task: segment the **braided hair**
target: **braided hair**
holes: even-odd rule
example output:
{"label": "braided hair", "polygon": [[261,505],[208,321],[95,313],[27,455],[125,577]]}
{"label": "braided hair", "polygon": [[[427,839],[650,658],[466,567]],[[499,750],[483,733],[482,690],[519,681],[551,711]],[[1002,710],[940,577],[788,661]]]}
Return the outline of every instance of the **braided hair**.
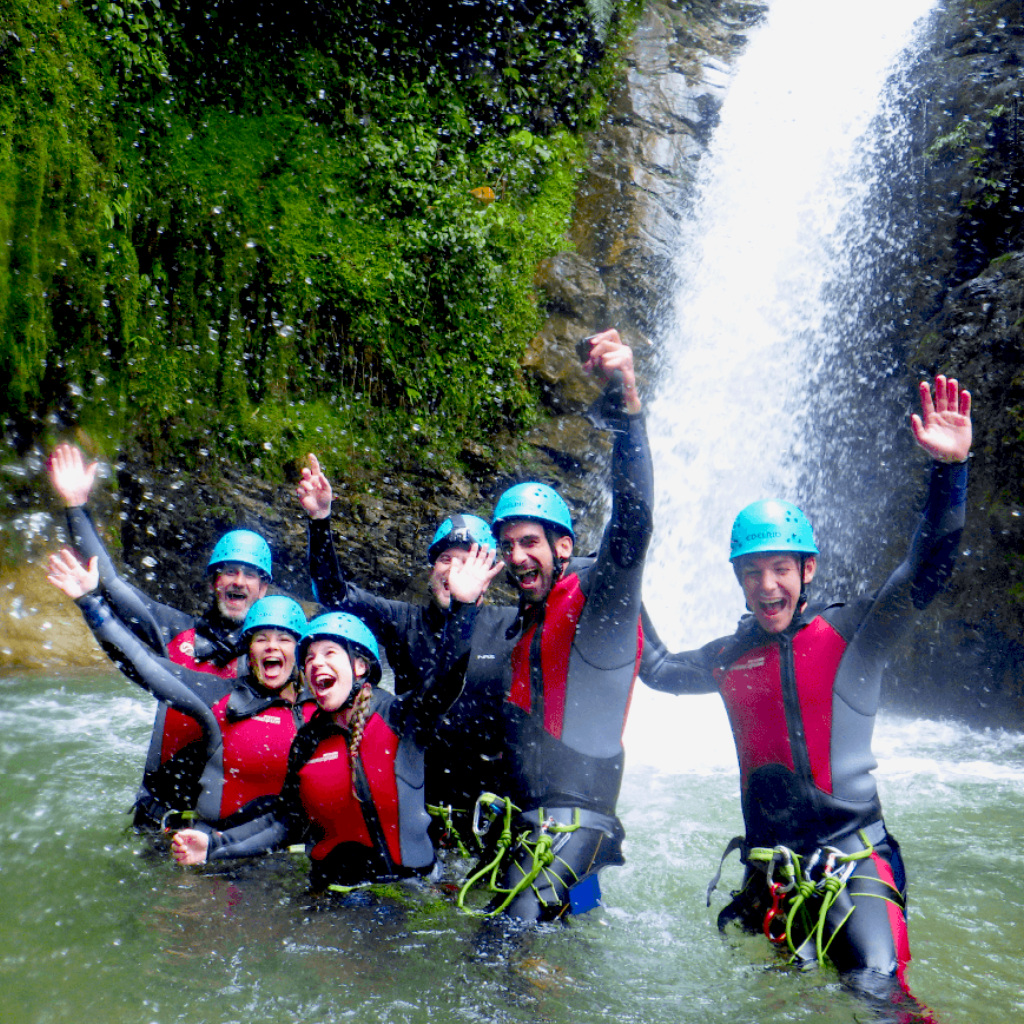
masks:
{"label": "braided hair", "polygon": [[359,799],[355,784],[356,767],[364,730],[366,722],[370,716],[370,705],[373,689],[369,682],[364,682],[352,701],[352,710],[349,720],[350,737],[348,742],[353,794]]}

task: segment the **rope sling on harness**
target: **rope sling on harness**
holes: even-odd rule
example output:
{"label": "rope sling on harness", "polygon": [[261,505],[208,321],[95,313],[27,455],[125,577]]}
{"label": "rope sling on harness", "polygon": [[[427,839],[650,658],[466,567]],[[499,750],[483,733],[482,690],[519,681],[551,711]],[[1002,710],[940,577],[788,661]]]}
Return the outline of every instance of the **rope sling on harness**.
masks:
{"label": "rope sling on harness", "polygon": [[[465,813],[462,809],[455,810],[451,804],[443,805],[436,805],[426,804],[426,810],[431,816],[437,818],[441,821],[444,830],[441,839],[441,846],[454,846],[462,857],[468,857],[472,855],[454,821],[454,815]],[[483,845],[479,835],[474,834],[479,852],[483,850]]]}
{"label": "rope sling on harness", "polygon": [[[854,911],[853,905],[833,929],[828,941],[824,939],[828,914],[845,889],[857,864],[871,856],[875,848],[862,828],[857,834],[865,848],[848,854],[834,846],[820,847],[804,857],[784,846],[769,848],[751,847],[746,854],[745,861],[764,872],[771,902],[763,921],[763,932],[773,944],[787,947],[791,954],[791,963],[804,958],[801,951],[813,939],[816,961],[823,966],[831,943]],[[723,855],[722,863],[734,849],[742,848],[742,841],[733,839]],[[721,865],[708,888],[708,903],[721,874]]]}
{"label": "rope sling on harness", "polygon": [[[520,893],[531,887],[541,906],[548,905],[535,883],[542,875],[553,889],[559,878],[549,878],[547,870],[556,860],[578,881],[578,876],[571,866],[556,855],[560,839],[576,831],[580,826],[580,811],[575,809],[573,823],[564,825],[558,823],[541,809],[539,830],[540,834],[535,841],[529,838],[536,828],[531,826],[514,836],[512,822],[514,814],[522,812],[512,802],[492,794],[481,794],[474,811],[473,831],[479,840],[497,821],[501,820],[501,830],[495,845],[496,853],[492,860],[467,878],[459,893],[457,904],[460,909],[482,916],[494,916],[505,910]],[[472,888],[485,877],[488,891],[505,898],[491,910],[475,911],[465,906],[465,899]],[[521,850],[529,854],[530,867],[528,871],[517,861],[512,862],[522,875],[510,888],[499,885],[498,878],[507,857]],[[485,825],[480,824],[482,816],[490,819]]]}

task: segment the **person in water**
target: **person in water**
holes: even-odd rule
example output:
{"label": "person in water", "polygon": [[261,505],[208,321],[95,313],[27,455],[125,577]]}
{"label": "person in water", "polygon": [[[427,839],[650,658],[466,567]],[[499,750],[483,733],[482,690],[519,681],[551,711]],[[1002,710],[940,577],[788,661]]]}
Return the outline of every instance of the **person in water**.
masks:
{"label": "person in water", "polygon": [[[272,579],[272,560],[269,546],[261,536],[249,530],[232,530],[221,537],[212,550],[206,569],[211,591],[211,605],[198,617],[152,599],[118,574],[99,537],[87,507],[99,464],[86,464],[79,448],[65,444],[56,447],[49,461],[50,481],[64,502],[70,542],[86,562],[97,559],[100,588],[115,617],[155,653],[187,668],[232,680],[245,671],[237,659],[241,628],[253,604],[265,596]],[[134,824],[138,827],[157,827],[175,800],[162,784],[173,777],[161,769],[182,749],[178,736],[189,733],[193,725],[161,702],[157,709],[143,777],[136,800]]]}
{"label": "person in water", "polygon": [[[491,908],[523,921],[554,920],[570,911],[581,912],[598,902],[597,873],[606,865],[623,863],[621,844],[624,833],[615,811],[624,765],[622,734],[642,649],[640,623],[642,572],[651,530],[653,474],[631,351],[613,329],[593,336],[584,369],[602,375],[609,384],[592,417],[613,432],[612,509],[596,558],[569,566],[576,538],[566,502],[551,488],[538,482],[520,483],[502,493],[494,509],[492,529],[519,600],[512,656],[491,666],[504,680],[503,715],[510,766],[509,797],[514,808],[513,827],[525,840],[502,869],[500,892]],[[537,848],[552,836],[553,861],[527,885]]]}
{"label": "person in water", "polygon": [[[296,493],[309,518],[309,569],[317,599],[328,609],[351,612],[365,621],[379,641],[394,675],[394,689],[399,696],[417,690],[435,674],[450,600],[449,575],[455,565],[467,558],[474,545],[492,550],[494,542],[489,523],[469,513],[452,513],[440,523],[426,552],[430,601],[424,604],[385,599],[353,584],[345,578],[331,537],[332,488],[316,457],[310,454]],[[493,665],[506,662],[514,643],[506,635],[515,618],[515,609],[483,605],[477,611],[464,689],[453,705],[439,718],[426,746],[426,800],[439,817],[434,832],[443,839],[449,826],[467,839],[477,797],[484,792],[504,793],[505,788],[501,708],[504,696],[501,677],[494,674]]]}
{"label": "person in water", "polygon": [[467,558],[453,567],[449,582],[452,593],[437,670],[426,685],[398,697],[377,688],[381,673],[377,640],[362,621],[346,612],[327,612],[311,621],[298,649],[304,675],[319,708],[296,737],[289,754],[288,775],[273,814],[224,832],[181,830],[171,842],[175,861],[187,865],[258,854],[289,844],[305,843],[312,859],[311,882],[313,890],[430,873],[435,863],[424,799],[423,747],[437,719],[458,695],[463,682],[477,600],[497,571],[489,552],[474,546]]}
{"label": "person in water", "polygon": [[316,702],[300,692],[295,649],[306,628],[306,616],[298,602],[282,595],[262,598],[251,607],[241,631],[241,642],[247,654],[245,674],[233,680],[184,668],[151,652],[115,615],[99,589],[95,556],[87,568],[67,549],[51,557],[49,580],[76,601],[96,639],[125,676],[174,709],[186,725],[175,737],[181,748],[163,767],[159,781],[162,790],[175,798],[162,823],[188,816],[210,828],[225,829],[268,812],[284,783],[289,749],[299,727],[311,718]]}
{"label": "person in water", "polygon": [[[871,740],[885,661],[919,609],[926,607],[950,577],[964,521],[968,459],[972,438],[970,394],[953,379],[936,376],[934,400],[928,383],[920,384],[921,415],[911,417],[914,438],[932,459],[929,493],[906,558],[878,590],[843,604],[810,603],[807,591],[816,574],[819,551],[809,522],[797,506],[777,499],[756,502],[739,512],[732,528],[730,560],[749,609],[735,633],[691,652],[668,654],[650,623],[645,621],[645,683],[674,694],[719,692],[725,703],[738,753],[745,835],[734,840],[726,852],[738,847],[747,870],[741,889],[719,917],[720,928],[733,920],[791,944],[798,962],[819,960],[824,948],[850,989],[887,1001],[909,996],[903,975],[910,959],[905,910],[906,879],[898,845],[885,826],[874,777]],[[794,901],[798,899],[814,912],[804,928]],[[785,935],[788,920],[796,934]],[[802,891],[797,874],[809,885]]]}

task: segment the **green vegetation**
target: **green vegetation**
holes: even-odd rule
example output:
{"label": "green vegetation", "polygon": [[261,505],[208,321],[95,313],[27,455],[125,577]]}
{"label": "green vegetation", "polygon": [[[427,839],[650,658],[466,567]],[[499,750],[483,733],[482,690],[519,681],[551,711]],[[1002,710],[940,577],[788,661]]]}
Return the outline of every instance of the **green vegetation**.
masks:
{"label": "green vegetation", "polygon": [[540,324],[530,282],[539,259],[564,247],[582,152],[581,132],[596,121],[612,57],[598,36],[616,33],[613,2],[444,5],[360,2],[280,6],[231,0],[195,7],[180,0],[37,4],[32,0],[0,0],[0,226],[7,243],[0,258],[0,326],[8,444],[19,450],[79,424],[107,451],[137,442],[157,461],[219,452],[262,463],[271,476],[327,433],[337,464],[410,443],[455,452],[464,438],[483,440],[531,421],[535,402],[518,368],[524,347]]}
{"label": "green vegetation", "polygon": [[1012,182],[1007,178],[997,175],[993,167],[993,159],[1000,151],[1001,134],[1006,132],[1009,112],[1005,105],[1000,104],[984,112],[984,118],[977,120],[965,118],[951,131],[937,138],[928,148],[926,154],[931,161],[938,161],[944,159],[965,160],[972,171],[972,189],[961,198],[964,208],[969,211],[979,206],[985,208],[992,207],[1000,202]]}

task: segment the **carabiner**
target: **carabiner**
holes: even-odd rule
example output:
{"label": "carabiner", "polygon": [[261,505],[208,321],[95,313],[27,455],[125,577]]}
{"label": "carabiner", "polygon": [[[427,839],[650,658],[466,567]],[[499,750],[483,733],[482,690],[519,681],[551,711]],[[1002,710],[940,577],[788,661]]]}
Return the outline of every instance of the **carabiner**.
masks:
{"label": "carabiner", "polygon": [[[781,944],[786,941],[786,917],[781,906],[782,901],[785,891],[779,883],[769,882],[769,890],[772,896],[772,905],[766,914],[763,927],[764,934],[772,943]],[[777,920],[782,926],[782,933],[776,934],[774,926]]]}
{"label": "carabiner", "polygon": [[[483,835],[489,830],[495,819],[505,811],[505,800],[495,794],[485,793],[479,797],[474,808],[474,813],[472,827],[473,832],[478,838]],[[482,808],[491,816],[486,825],[481,826],[481,812]]]}

